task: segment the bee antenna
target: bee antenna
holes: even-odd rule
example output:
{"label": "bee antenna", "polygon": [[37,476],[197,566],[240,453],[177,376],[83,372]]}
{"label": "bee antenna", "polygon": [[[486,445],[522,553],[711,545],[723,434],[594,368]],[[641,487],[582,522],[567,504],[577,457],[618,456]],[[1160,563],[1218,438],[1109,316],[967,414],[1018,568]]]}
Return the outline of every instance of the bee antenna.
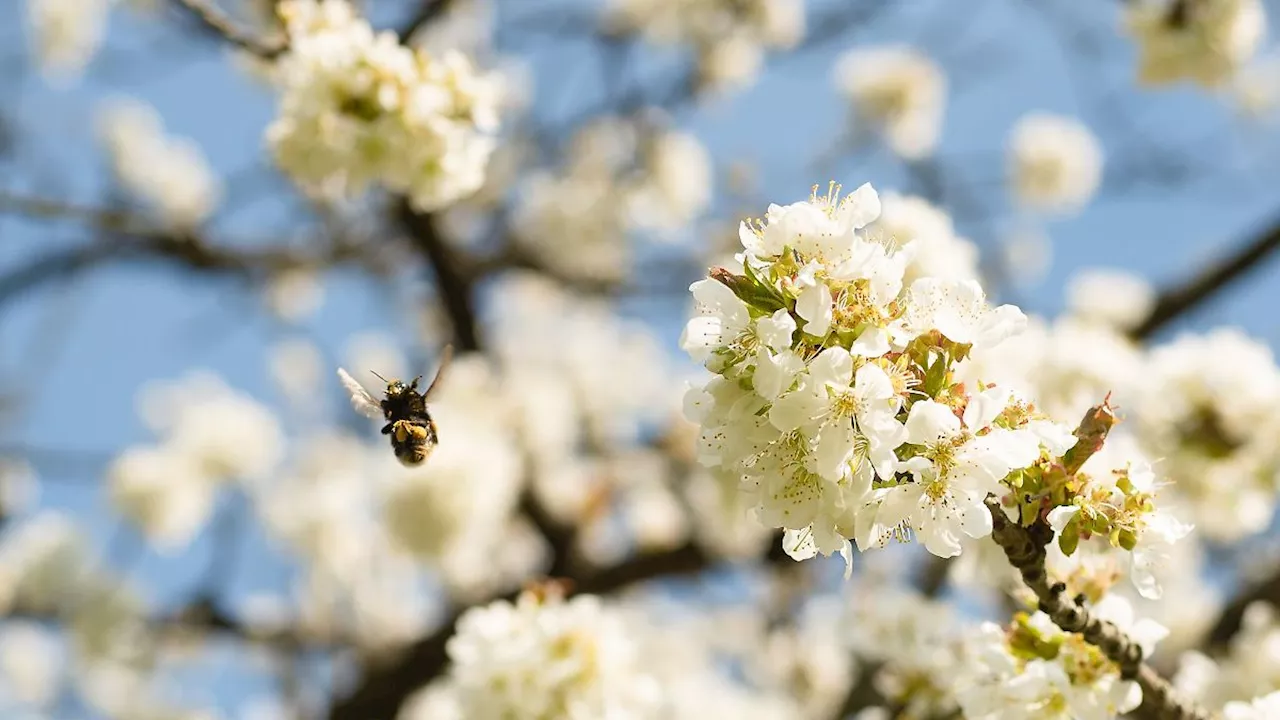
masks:
{"label": "bee antenna", "polygon": [[424,399],[429,397],[436,388],[444,376],[453,356],[453,348],[452,344],[446,344],[442,350],[440,362],[434,378],[429,386],[423,394]]}
{"label": "bee antenna", "polygon": [[385,383],[389,383],[389,381],[385,378],[375,371],[369,371],[376,376],[374,377],[376,377]]}

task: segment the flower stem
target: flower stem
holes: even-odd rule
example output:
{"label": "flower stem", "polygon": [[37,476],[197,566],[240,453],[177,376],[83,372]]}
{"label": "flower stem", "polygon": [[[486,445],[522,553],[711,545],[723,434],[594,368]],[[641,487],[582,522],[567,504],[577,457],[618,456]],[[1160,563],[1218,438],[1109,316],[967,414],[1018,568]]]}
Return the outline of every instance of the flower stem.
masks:
{"label": "flower stem", "polygon": [[1045,570],[1046,546],[1053,538],[1053,531],[1043,519],[1037,519],[1029,528],[1009,520],[997,499],[988,497],[987,506],[993,518],[993,538],[1003,550],[1010,563],[1018,570],[1025,584],[1035,593],[1041,610],[1062,630],[1079,634],[1119,666],[1122,678],[1137,681],[1143,692],[1143,706],[1151,711],[1157,720],[1211,720],[1213,716],[1180,696],[1170,684],[1144,661],[1141,647],[1115,625],[1092,616],[1085,606],[1074,599],[1065,597],[1065,584],[1050,585]]}

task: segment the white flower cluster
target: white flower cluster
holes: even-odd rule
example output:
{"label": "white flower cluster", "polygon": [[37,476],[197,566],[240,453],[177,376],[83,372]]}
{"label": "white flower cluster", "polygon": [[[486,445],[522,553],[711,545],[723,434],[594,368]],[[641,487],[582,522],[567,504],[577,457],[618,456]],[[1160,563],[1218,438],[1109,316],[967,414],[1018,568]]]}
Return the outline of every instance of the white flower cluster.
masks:
{"label": "white flower cluster", "polygon": [[766,49],[785,49],[794,46],[803,36],[805,29],[804,3],[799,0],[612,0],[604,22],[614,32],[641,32],[651,43],[667,45],[684,44],[692,45],[698,55],[698,66],[704,83],[713,87],[746,85],[759,73]]}
{"label": "white flower cluster", "polygon": [[[1048,720],[1108,720],[1138,707],[1143,695],[1136,682],[1121,680],[1119,668],[1096,647],[1085,642],[1081,636],[1063,632],[1042,612],[1031,614],[1019,613],[1008,629],[987,622],[969,643],[969,662],[962,667],[956,683],[957,698],[968,720],[1004,720],[1010,718],[1034,718]],[[1109,596],[1090,609],[1095,616],[1116,624],[1149,655],[1165,634],[1164,628],[1148,620],[1135,620],[1131,606],[1118,596]]]}
{"label": "white flower cluster", "polygon": [[838,60],[835,72],[837,85],[853,104],[857,121],[882,134],[890,149],[901,157],[913,160],[931,155],[939,142],[946,101],[947,85],[946,76],[940,67],[929,58],[915,49],[905,46],[892,45],[851,51]]}
{"label": "white flower cluster", "polygon": [[[1232,639],[1228,652],[1216,661],[1197,651],[1190,651],[1182,655],[1174,683],[1179,691],[1210,709],[1215,710],[1234,705],[1238,708],[1251,698],[1275,692],[1280,680],[1280,622],[1275,608],[1263,602],[1255,602],[1246,608],[1241,627]],[[1275,705],[1276,699],[1261,698],[1259,706]],[[1245,718],[1253,718],[1247,714],[1241,714]],[[1280,716],[1260,715],[1267,718]]]}
{"label": "white flower cluster", "polygon": [[175,549],[184,546],[205,523],[214,507],[219,487],[226,482],[260,480],[272,473],[283,453],[283,433],[273,413],[253,399],[230,388],[213,375],[195,374],[180,382],[148,388],[141,398],[144,420],[161,436],[159,444],[129,448],[114,460],[108,473],[111,498],[120,511],[161,547]]}
{"label": "white flower cluster", "polygon": [[1172,490],[1208,538],[1228,542],[1265,530],[1275,512],[1277,491],[1280,487],[1280,450],[1274,441],[1280,429],[1280,371],[1269,348],[1235,329],[1221,329],[1205,335],[1185,335],[1150,351],[1134,405],[1134,430],[1152,457],[1162,458],[1161,468],[1173,482]]}
{"label": "white flower cluster", "polygon": [[1235,701],[1227,704],[1223,710],[1225,720],[1269,720],[1280,716],[1280,690],[1250,701]]}
{"label": "white flower cluster", "polygon": [[863,661],[866,672],[875,672],[871,682],[885,702],[904,709],[908,717],[945,717],[954,714],[957,708],[952,686],[965,658],[964,624],[950,605],[925,598],[914,591],[890,583],[863,584],[853,595],[843,625],[847,641],[856,657]]}
{"label": "white flower cluster", "polygon": [[305,190],[330,199],[360,195],[374,183],[405,196],[420,210],[439,209],[479,189],[495,142],[491,134],[498,125],[498,84],[476,72],[464,55],[449,52],[437,57],[403,46],[392,32],[375,33],[345,0],[287,0],[278,7],[289,38],[289,50],[277,60],[275,72],[281,95],[278,117],[267,130],[267,139],[280,166]]}
{"label": "white flower cluster", "polygon": [[[556,596],[543,597],[526,592],[513,603],[502,601],[470,610],[460,618],[456,634],[448,641],[447,650],[452,665],[437,692],[447,696],[459,718],[521,717],[530,720],[585,720],[597,718],[649,718],[668,717],[661,712],[663,699],[658,683],[646,672],[640,661],[640,637],[629,629],[623,616],[592,596],[578,596],[566,601]],[[424,713],[410,717],[443,717]],[[444,704],[439,697],[431,702]]]}
{"label": "white flower cluster", "polygon": [[710,156],[694,136],[674,131],[645,131],[619,119],[602,119],[585,126],[574,138],[563,167],[555,171],[544,170],[531,173],[525,180],[518,199],[514,227],[520,244],[557,272],[574,277],[614,280],[623,276],[629,265],[628,233],[643,232],[660,239],[678,237],[678,232],[697,219],[710,203],[713,174]]}
{"label": "white flower cluster", "polygon": [[[1027,320],[1015,306],[988,307],[981,288],[974,280],[921,277],[906,286],[902,280],[916,247],[911,241],[882,244],[864,231],[881,210],[875,190],[866,185],[842,200],[834,193],[786,206],[771,205],[765,221],[742,224],[742,275],[720,268],[691,288],[700,310],[683,331],[682,346],[715,375],[685,395],[686,415],[701,426],[697,460],[745,492],[764,526],[785,529],[784,550],[797,559],[840,551],[848,559],[852,540],[862,549],[916,534],[930,552],[945,558],[961,554],[962,539],[988,536],[993,523],[985,503],[990,496],[1012,500],[1009,513],[1048,514],[1063,531],[1062,548],[1070,555],[1079,539],[1099,534],[1126,551],[1142,548],[1132,562],[1147,568],[1186,527],[1156,512],[1153,475],[1133,468],[1093,477],[1079,468],[1089,455],[1061,461],[1083,431],[1103,438],[1114,420],[1105,406],[1086,418],[1079,431],[1047,419],[1023,398],[966,368],[970,355],[995,346],[1023,329]],[[1157,592],[1146,573],[1134,579],[1146,592]]]}
{"label": "white flower cluster", "polygon": [[1015,196],[1023,204],[1034,209],[1056,212],[1068,212],[1077,210],[1086,204],[1096,191],[1102,178],[1103,154],[1100,144],[1086,125],[1074,119],[1045,113],[1032,113],[1020,119],[1012,131],[1009,143],[1010,178]]}
{"label": "white flower cluster", "polygon": [[1138,77],[1142,83],[1161,84],[1188,79],[1205,86],[1217,86],[1232,78],[1255,53],[1265,35],[1267,21],[1262,0],[1143,0],[1128,4],[1126,11],[1127,26],[1138,45],[1139,57]]}
{"label": "white flower cluster", "polygon": [[918,278],[931,277],[960,280],[979,280],[978,249],[970,240],[957,235],[952,218],[943,210],[921,197],[888,192],[881,195],[881,212],[879,217],[866,228],[867,235],[887,245],[915,243],[913,252],[906,266],[903,282],[908,285]]}
{"label": "white flower cluster", "polygon": [[99,111],[99,135],[110,157],[115,174],[124,188],[152,208],[162,221],[178,228],[191,228],[206,219],[215,209],[221,197],[220,183],[197,144],[186,138],[166,136],[161,116],[149,104],[131,99],[120,99],[106,103]]}
{"label": "white flower cluster", "polygon": [[61,79],[79,75],[97,51],[103,39],[112,0],[26,0],[27,17],[33,49],[39,64],[47,76]]}

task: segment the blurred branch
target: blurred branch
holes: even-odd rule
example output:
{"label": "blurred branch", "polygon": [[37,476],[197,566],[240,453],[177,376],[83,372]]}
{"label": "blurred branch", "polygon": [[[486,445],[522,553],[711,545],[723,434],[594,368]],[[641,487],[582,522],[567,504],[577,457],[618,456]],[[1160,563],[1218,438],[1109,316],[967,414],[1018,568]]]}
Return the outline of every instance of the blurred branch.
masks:
{"label": "blurred branch", "polygon": [[1280,570],[1259,582],[1245,585],[1238,593],[1221,611],[1217,620],[1201,645],[1207,650],[1222,650],[1241,627],[1246,609],[1255,602],[1280,603]]}
{"label": "blurred branch", "polygon": [[[405,699],[429,681],[443,674],[447,664],[446,643],[456,630],[456,625],[463,611],[459,611],[442,624],[432,635],[417,642],[389,664],[367,668],[359,685],[352,694],[332,707],[329,716],[330,720],[369,720],[373,718],[394,718]],[[711,558],[695,545],[690,543],[669,551],[640,555],[609,568],[573,581],[572,590],[579,593],[607,594],[646,580],[696,573],[710,566]],[[513,601],[518,593],[510,593],[497,600]]]}
{"label": "blurred branch", "polygon": [[72,205],[50,200],[0,193],[0,213],[9,212],[44,219],[70,219],[84,222],[108,233],[107,239],[50,252],[0,275],[0,305],[44,283],[71,276],[110,261],[155,259],[173,263],[192,270],[233,275],[249,279],[295,269],[309,269],[361,258],[360,245],[344,241],[333,242],[319,252],[303,252],[286,248],[244,249],[210,243],[188,231],[166,228],[148,223],[138,216],[125,212]]}
{"label": "blurred branch", "polygon": [[259,38],[236,27],[229,17],[203,0],[174,0],[175,3],[201,22],[203,26],[232,44],[261,58],[272,59],[284,52],[288,47],[287,39],[279,35],[266,38]]}
{"label": "blurred branch", "polygon": [[418,0],[418,9],[403,26],[396,31],[399,38],[403,41],[408,40],[431,21],[449,9],[454,0]]}
{"label": "blurred branch", "polygon": [[482,349],[476,313],[474,307],[473,288],[474,272],[453,249],[439,231],[432,215],[416,212],[407,201],[402,200],[397,203],[396,213],[412,244],[425,258],[436,280],[437,293],[452,327],[455,345],[460,352],[474,352]]}
{"label": "blurred branch", "polygon": [[1266,230],[1214,263],[1209,265],[1191,277],[1160,292],[1153,310],[1148,316],[1131,334],[1137,339],[1147,339],[1173,320],[1195,309],[1235,280],[1240,278],[1262,263],[1275,251],[1280,248],[1280,221],[1274,221]]}

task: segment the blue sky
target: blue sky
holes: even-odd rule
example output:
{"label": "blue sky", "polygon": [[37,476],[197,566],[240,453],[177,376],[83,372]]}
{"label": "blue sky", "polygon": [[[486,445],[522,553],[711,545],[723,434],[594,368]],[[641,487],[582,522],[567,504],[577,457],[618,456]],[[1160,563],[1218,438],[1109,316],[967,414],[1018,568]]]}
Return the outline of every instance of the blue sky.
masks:
{"label": "blue sky", "polygon": [[[1150,137],[1210,159],[1219,174],[1203,174],[1189,185],[1104,195],[1078,217],[1048,224],[1054,260],[1044,281],[1016,293],[1027,310],[1051,314],[1059,308],[1065,279],[1083,267],[1114,265],[1160,282],[1178,278],[1280,216],[1280,162],[1273,129],[1242,127],[1214,97],[1188,89],[1134,90],[1130,81],[1132,54],[1117,40],[1097,66],[1077,55],[1064,60],[1041,14],[1029,3],[995,0],[955,3],[905,0],[878,22],[777,64],[751,89],[712,106],[677,110],[676,121],[699,134],[718,159],[747,158],[756,161],[762,198],[782,202],[799,199],[829,178],[815,169],[814,158],[845,125],[846,112],[829,79],[834,57],[855,44],[927,41],[926,49],[940,48],[953,82],[941,157],[979,183],[973,191],[1005,208],[998,179],[1003,138],[1019,115],[1032,108],[1078,114],[1096,126],[1110,154],[1133,150],[1135,137]],[[0,427],[0,445],[70,452],[35,455],[37,469],[46,480],[41,504],[70,509],[97,538],[110,535],[114,525],[98,487],[98,472],[111,452],[148,438],[134,410],[136,392],[150,379],[177,377],[195,368],[213,368],[232,385],[268,400],[275,397],[265,369],[266,348],[288,332],[305,332],[333,358],[352,332],[396,329],[388,307],[363,278],[345,271],[327,277],[325,304],[301,329],[285,329],[231,282],[182,274],[162,265],[108,266],[0,309],[0,390],[16,390],[28,401],[16,422]],[[99,100],[121,93],[141,97],[161,110],[168,131],[198,139],[217,171],[230,178],[267,162],[260,133],[272,114],[272,98],[211,44],[178,38],[172,26],[142,20],[124,9],[113,13],[106,57],[80,84],[64,89],[48,87],[27,71],[20,1],[0,4],[0,113],[19,124],[19,163],[0,164],[0,181],[9,189],[90,204],[103,201],[104,166],[93,142],[92,109]],[[1280,343],[1280,264],[1279,258],[1189,318],[1185,326],[1235,323],[1275,347]],[[281,180],[262,174],[228,189],[239,209],[214,225],[218,237],[283,237],[297,227],[289,205],[273,199]],[[568,89],[581,98],[599,91],[598,70],[581,62],[590,53],[583,44],[555,44],[522,34],[516,39],[537,49],[538,112],[552,113]],[[89,237],[82,227],[0,217],[0,272]],[[180,597],[201,568],[208,543],[201,539],[187,557],[147,557],[132,573],[160,599]],[[896,164],[882,153],[834,162],[835,179],[850,188],[868,180],[883,190],[903,187],[904,175]],[[268,560],[245,561],[236,590],[280,588],[279,566]],[[674,353],[684,305],[681,299],[645,308]],[[1116,2],[1093,0],[1075,11],[1114,24]],[[988,227],[961,224],[961,229],[989,249],[996,238]],[[1107,111],[1120,108],[1137,131],[1117,131]],[[671,70],[671,61],[650,59],[641,70],[658,74]],[[1097,100],[1116,87],[1125,89],[1119,102]]]}

